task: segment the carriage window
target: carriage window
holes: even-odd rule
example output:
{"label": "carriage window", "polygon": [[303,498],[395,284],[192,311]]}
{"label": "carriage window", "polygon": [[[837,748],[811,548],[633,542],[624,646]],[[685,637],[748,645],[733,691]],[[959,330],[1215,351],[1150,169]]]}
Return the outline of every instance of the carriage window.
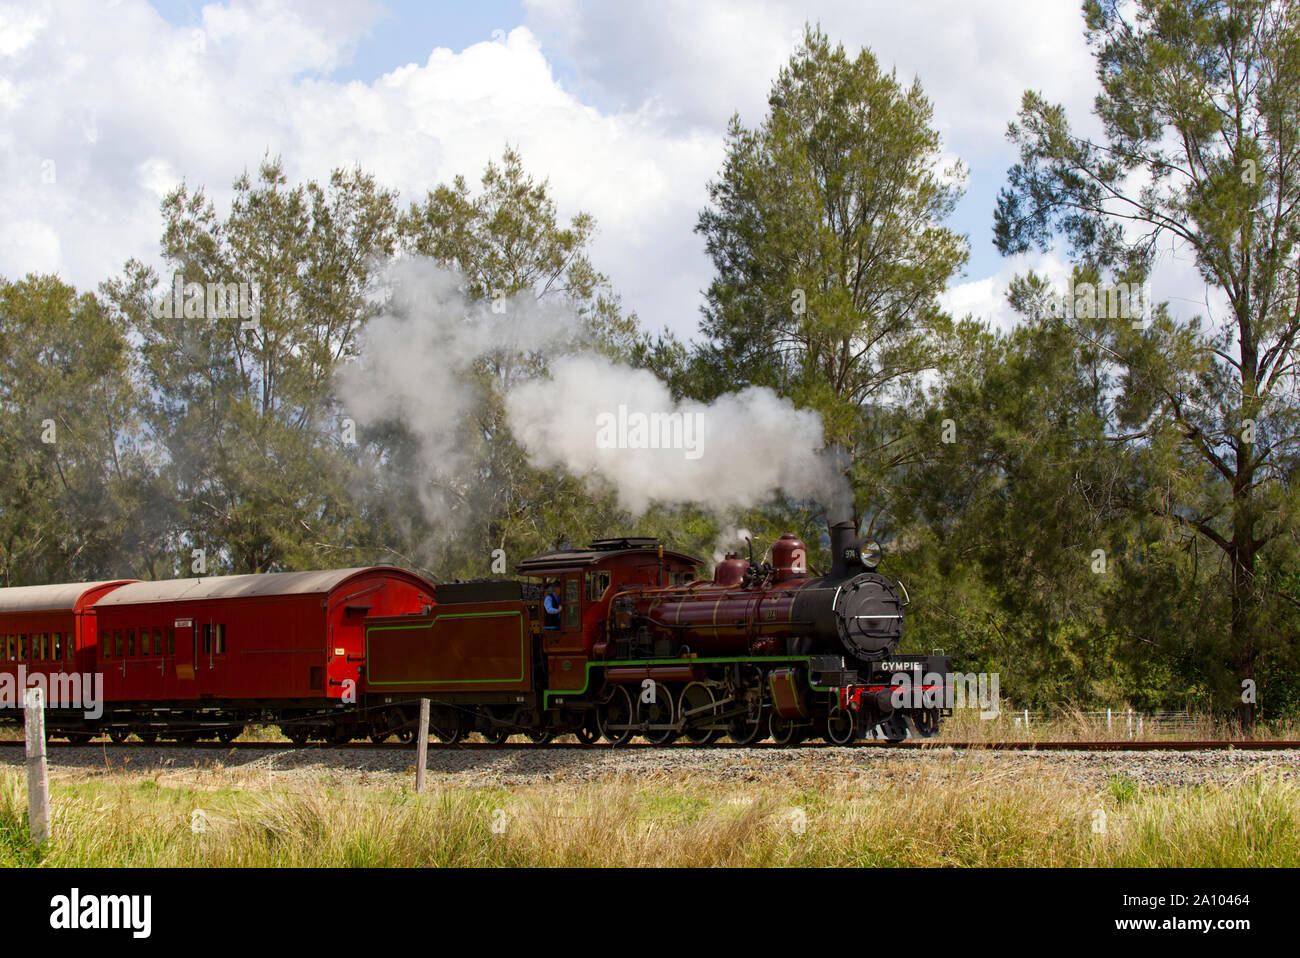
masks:
{"label": "carriage window", "polygon": [[3,651],[4,657],[8,660],[12,660],[14,656],[14,636],[11,634],[5,634],[3,641]]}
{"label": "carriage window", "polygon": [[175,651],[175,631],[173,627],[167,627],[166,631],[167,641],[167,654],[174,655]]}
{"label": "carriage window", "polygon": [[62,659],[62,633],[53,633],[52,656],[53,660],[58,660]]}
{"label": "carriage window", "polygon": [[611,574],[607,571],[602,572],[592,572],[587,574],[587,599],[591,602],[599,601],[608,589],[611,579]]}
{"label": "carriage window", "polygon": [[66,633],[64,637],[65,641],[64,647],[65,651],[65,658],[70,662],[74,657],[75,642],[74,639],[74,633]]}
{"label": "carriage window", "polygon": [[126,654],[129,656],[134,656],[135,652],[135,631],[131,629],[126,630],[127,644],[127,650]]}
{"label": "carriage window", "polygon": [[24,633],[19,635],[19,657],[21,661],[27,661],[27,634]]}
{"label": "carriage window", "polygon": [[160,628],[153,628],[153,652],[156,656],[162,653],[162,633]]}
{"label": "carriage window", "polygon": [[224,654],[226,651],[226,633],[224,624],[217,624],[215,627],[215,650],[216,654]]}
{"label": "carriage window", "polygon": [[102,631],[100,637],[100,653],[104,658],[111,657],[111,646],[110,633],[107,631]]}
{"label": "carriage window", "polygon": [[119,630],[114,630],[114,657],[121,657],[123,654],[123,643],[122,632]]}
{"label": "carriage window", "polygon": [[48,658],[48,633],[40,633],[39,638],[38,652],[37,659],[44,660]]}
{"label": "carriage window", "polygon": [[204,624],[203,629],[203,652],[210,654],[212,651],[212,628],[211,624]]}

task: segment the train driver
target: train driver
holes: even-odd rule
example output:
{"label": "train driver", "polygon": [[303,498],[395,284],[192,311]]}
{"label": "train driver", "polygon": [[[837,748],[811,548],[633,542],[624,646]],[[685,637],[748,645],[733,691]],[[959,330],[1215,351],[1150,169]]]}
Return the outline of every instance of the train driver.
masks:
{"label": "train driver", "polygon": [[560,583],[556,581],[550,584],[543,602],[544,615],[543,620],[543,628],[547,630],[558,630],[561,625],[561,614]]}

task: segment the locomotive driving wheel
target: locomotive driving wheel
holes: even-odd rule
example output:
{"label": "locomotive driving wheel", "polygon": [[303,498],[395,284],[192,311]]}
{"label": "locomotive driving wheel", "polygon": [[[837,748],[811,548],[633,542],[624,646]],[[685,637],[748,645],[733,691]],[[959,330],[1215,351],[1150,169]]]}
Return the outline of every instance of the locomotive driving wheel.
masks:
{"label": "locomotive driving wheel", "polygon": [[554,732],[550,729],[538,729],[534,728],[526,731],[527,738],[534,744],[543,745],[549,743],[554,737]]}
{"label": "locomotive driving wheel", "polygon": [[733,719],[728,726],[728,736],[738,745],[749,745],[761,740],[766,736],[767,729],[763,717],[763,674],[761,669],[752,665],[746,665],[740,670],[739,677],[740,683],[736,690],[736,698],[747,706],[747,714]]}
{"label": "locomotive driving wheel", "polygon": [[[637,722],[652,725],[672,725],[675,721],[676,712],[671,690],[665,685],[657,684],[654,688],[654,701],[647,703],[642,697],[637,700]],[[646,729],[642,734],[644,739],[654,745],[668,745],[677,738],[678,733],[675,728]]]}
{"label": "locomotive driving wheel", "polygon": [[678,705],[678,716],[686,722],[685,736],[692,745],[705,745],[717,741],[723,734],[722,729],[709,729],[693,727],[691,723],[710,720],[715,710],[716,697],[710,687],[699,682],[692,682],[683,689],[680,695]]}
{"label": "locomotive driving wheel", "polygon": [[625,687],[617,686],[609,701],[599,708],[597,714],[601,734],[610,745],[623,745],[631,739],[633,732],[631,726],[635,717],[631,698]]}

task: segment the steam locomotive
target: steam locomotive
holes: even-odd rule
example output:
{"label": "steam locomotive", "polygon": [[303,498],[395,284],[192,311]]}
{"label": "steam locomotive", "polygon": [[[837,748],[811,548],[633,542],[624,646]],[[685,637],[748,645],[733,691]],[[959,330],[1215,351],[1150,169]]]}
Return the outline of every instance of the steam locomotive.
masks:
{"label": "steam locomotive", "polygon": [[[700,561],[644,538],[615,538],[524,559],[517,568],[520,579],[437,584],[392,567],[148,582],[117,581],[0,590],[0,679],[47,686],[51,733],[82,741],[103,733],[114,739],[231,740],[249,723],[276,723],[294,743],[414,737],[421,698],[431,700],[430,732],[446,743],[477,733],[498,744],[517,734],[539,743],[570,733],[584,743],[624,744],[636,736],[662,746],[674,741],[795,744],[815,735],[840,745],[869,734],[894,741],[937,733],[943,710],[942,687],[913,688],[903,697],[892,684],[896,673],[949,675],[952,663],[943,655],[896,657],[906,601],[895,584],[875,571],[879,552],[863,553],[850,522],[831,528],[833,566],[824,576],[809,569],[806,546],[790,533],[773,543],[770,563],[729,554],[706,580],[695,577]],[[75,677],[102,678],[102,692],[93,709],[63,693]],[[559,614],[545,616],[540,593],[558,586]]]}

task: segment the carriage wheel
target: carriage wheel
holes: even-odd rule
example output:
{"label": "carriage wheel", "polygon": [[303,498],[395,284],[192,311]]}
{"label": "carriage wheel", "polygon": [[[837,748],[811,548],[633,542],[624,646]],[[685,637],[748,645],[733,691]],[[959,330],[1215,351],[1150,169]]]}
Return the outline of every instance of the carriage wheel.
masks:
{"label": "carriage wheel", "polygon": [[632,701],[626,689],[622,686],[617,686],[610,700],[597,710],[598,722],[601,734],[610,745],[623,745],[631,739],[633,732],[631,726],[634,716]]}
{"label": "carriage wheel", "polygon": [[[220,729],[217,733],[217,740],[223,744],[230,744],[244,732],[244,726],[239,725]],[[143,739],[143,735],[139,736]]]}
{"label": "carriage wheel", "polygon": [[498,745],[506,743],[509,738],[513,734],[513,730],[508,725],[502,724],[493,724],[487,730],[482,732],[485,739],[489,744]]}
{"label": "carriage wheel", "polygon": [[158,733],[153,731],[145,731],[143,732],[136,732],[137,736],[144,744],[151,744],[157,741],[158,737]]}
{"label": "carriage wheel", "polygon": [[111,742],[115,744],[120,744],[124,743],[131,733],[129,730],[117,727],[109,729],[108,734]]}
{"label": "carriage wheel", "polygon": [[449,717],[431,717],[430,724],[430,731],[439,741],[445,744],[454,744],[462,740],[465,735],[465,728],[459,713],[449,713]]}
{"label": "carriage wheel", "polygon": [[280,726],[281,733],[287,737],[293,745],[301,747],[307,744],[311,730],[306,726],[294,725],[292,726]]}

